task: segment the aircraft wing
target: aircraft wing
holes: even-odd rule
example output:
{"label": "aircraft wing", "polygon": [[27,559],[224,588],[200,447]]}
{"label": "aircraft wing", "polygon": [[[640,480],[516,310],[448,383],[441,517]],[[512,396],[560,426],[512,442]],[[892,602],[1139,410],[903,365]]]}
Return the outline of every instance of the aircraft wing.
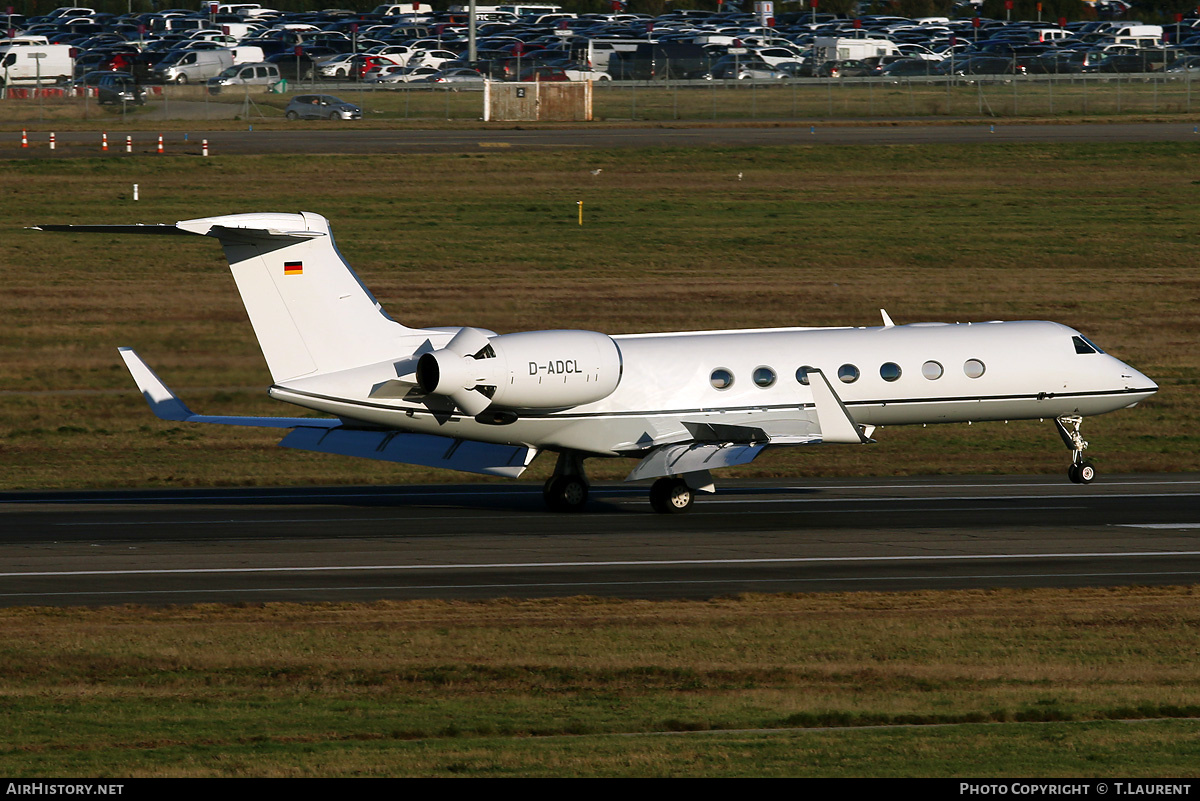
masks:
{"label": "aircraft wing", "polygon": [[692,438],[688,441],[665,444],[651,449],[627,477],[627,481],[673,475],[699,474],[715,468],[735,466],[752,462],[767,446],[808,445],[827,443],[865,444],[871,442],[854,420],[826,377],[818,370],[809,370],[810,384],[813,391],[816,431],[808,435],[794,430],[773,432],[760,427],[703,423],[682,423]]}
{"label": "aircraft wing", "polygon": [[203,415],[193,413],[131,348],[120,348],[121,356],[155,415],[164,420],[258,427],[294,429],[278,444],[284,447],[515,478],[523,472],[537,454],[533,448],[468,441],[456,438],[379,429],[351,427],[338,418],[227,416]]}

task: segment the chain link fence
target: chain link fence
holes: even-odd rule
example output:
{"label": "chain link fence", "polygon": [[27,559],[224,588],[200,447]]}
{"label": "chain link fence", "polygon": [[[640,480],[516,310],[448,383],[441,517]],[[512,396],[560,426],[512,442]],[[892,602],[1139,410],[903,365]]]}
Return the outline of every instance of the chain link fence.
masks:
{"label": "chain link fence", "polygon": [[[1194,91],[1192,74],[1138,73],[939,77],[760,80],[599,81],[593,85],[593,118],[598,121],[686,121],[953,118],[1067,118],[1087,116],[1187,115],[1193,111]],[[331,94],[362,107],[364,120],[480,120],[483,115],[483,93],[475,87],[360,84],[308,81],[288,84],[286,91],[269,91],[259,87],[227,87],[217,95],[200,85],[149,86],[145,104],[100,103],[97,96],[57,86],[9,86],[0,100],[0,121],[23,125],[58,121],[119,120],[135,123],[154,121],[282,120],[290,98],[301,93]]]}

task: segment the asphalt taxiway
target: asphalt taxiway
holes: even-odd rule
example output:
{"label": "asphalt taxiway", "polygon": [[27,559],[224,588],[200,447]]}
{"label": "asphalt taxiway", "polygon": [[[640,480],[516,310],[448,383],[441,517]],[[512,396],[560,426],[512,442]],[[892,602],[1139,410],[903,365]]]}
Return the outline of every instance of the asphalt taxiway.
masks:
{"label": "asphalt taxiway", "polygon": [[887,591],[952,588],[1190,584],[1200,579],[1200,474],[1104,476],[1092,486],[1074,486],[1061,477],[955,477],[729,482],[682,515],[654,515],[640,485],[597,485],[586,514],[554,514],[543,510],[539,487],[525,483],[437,486],[0,494],[0,605],[83,605],[573,596],[588,595],[640,598],[703,598],[748,592]]}

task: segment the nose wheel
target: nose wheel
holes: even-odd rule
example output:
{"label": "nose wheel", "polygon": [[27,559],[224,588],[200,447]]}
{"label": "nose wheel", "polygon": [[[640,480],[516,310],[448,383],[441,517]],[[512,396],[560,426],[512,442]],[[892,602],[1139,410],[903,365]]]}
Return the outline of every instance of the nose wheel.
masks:
{"label": "nose wheel", "polygon": [[1068,477],[1073,483],[1080,484],[1086,484],[1090,483],[1095,479],[1096,473],[1095,466],[1089,461],[1084,460],[1072,464],[1068,469]]}
{"label": "nose wheel", "polygon": [[1096,472],[1095,464],[1083,458],[1083,452],[1088,446],[1088,442],[1083,439],[1080,433],[1080,428],[1083,418],[1079,416],[1065,416],[1054,419],[1057,429],[1064,443],[1072,452],[1072,462],[1067,472],[1069,479],[1075,484],[1088,484],[1095,480]]}

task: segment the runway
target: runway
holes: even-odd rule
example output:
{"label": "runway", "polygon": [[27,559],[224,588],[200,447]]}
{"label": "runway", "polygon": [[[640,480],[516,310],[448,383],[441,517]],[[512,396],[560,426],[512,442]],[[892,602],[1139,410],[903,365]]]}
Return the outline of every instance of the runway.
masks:
{"label": "runway", "polygon": [[653,515],[640,485],[595,485],[587,514],[554,514],[543,510],[539,487],[526,483],[437,486],[0,494],[0,603],[5,606],[224,603],[283,601],[359,601],[420,598],[463,599],[592,595],[633,598],[705,598],[751,592],[892,591],[959,588],[1109,586],[1194,583],[1200,579],[1200,474],[1104,476],[1092,486],[1074,486],[1061,477],[952,477],[725,482],[716,495],[701,498],[687,515]]}

